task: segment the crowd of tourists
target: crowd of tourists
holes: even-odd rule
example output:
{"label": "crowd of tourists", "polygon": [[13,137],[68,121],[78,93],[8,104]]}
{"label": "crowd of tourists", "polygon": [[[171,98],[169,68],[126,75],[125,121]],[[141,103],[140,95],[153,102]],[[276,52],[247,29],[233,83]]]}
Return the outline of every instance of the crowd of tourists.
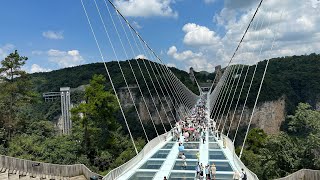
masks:
{"label": "crowd of tourists", "polygon": [[[178,148],[179,152],[178,158],[182,159],[181,160],[181,165],[183,169],[187,169],[187,160],[185,155],[184,144],[182,143],[195,142],[200,142],[204,144],[206,143],[206,134],[207,132],[214,136],[216,136],[219,140],[219,134],[214,121],[209,121],[209,118],[206,118],[207,114],[206,113],[206,95],[201,97],[201,98],[196,107],[192,109],[191,115],[177,122],[173,130],[173,137],[179,144]],[[201,152],[197,151],[196,156],[198,161],[195,168],[196,174],[196,178],[200,180],[208,179],[206,180],[216,179],[216,171],[217,169],[215,163],[204,165],[200,162],[200,153]],[[233,179],[246,179],[246,175],[244,171],[240,173],[236,171],[234,174]]]}

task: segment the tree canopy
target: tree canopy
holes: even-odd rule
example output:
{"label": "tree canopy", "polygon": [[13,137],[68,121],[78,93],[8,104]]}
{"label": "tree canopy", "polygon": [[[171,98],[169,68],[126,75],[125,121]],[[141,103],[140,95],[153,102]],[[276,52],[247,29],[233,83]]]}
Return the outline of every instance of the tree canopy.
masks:
{"label": "tree canopy", "polygon": [[255,128],[250,130],[242,159],[249,169],[256,173],[260,179],[273,179],[285,176],[303,168],[310,169],[320,169],[320,162],[319,158],[320,152],[320,112],[318,111],[312,110],[309,104],[300,103],[297,107],[294,115],[288,116],[289,126],[288,130],[277,135],[267,135],[263,133],[263,130]]}

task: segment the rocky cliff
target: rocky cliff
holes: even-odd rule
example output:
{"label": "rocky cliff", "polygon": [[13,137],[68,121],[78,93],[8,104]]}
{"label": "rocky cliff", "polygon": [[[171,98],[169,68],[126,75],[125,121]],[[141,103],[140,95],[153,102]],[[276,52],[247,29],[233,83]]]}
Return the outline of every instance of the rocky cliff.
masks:
{"label": "rocky cliff", "polygon": [[[257,127],[264,130],[267,134],[277,134],[280,132],[280,128],[281,124],[285,121],[286,114],[285,107],[285,99],[286,98],[282,97],[277,100],[273,101],[269,101],[258,104],[254,113],[252,121],[252,125],[253,127]],[[241,122],[241,126],[247,126],[249,122],[251,114],[252,114],[252,109],[245,107],[245,108]],[[235,130],[239,121],[241,114],[241,112],[243,107],[239,107],[236,112],[235,115],[234,120],[231,126],[233,130]],[[233,110],[231,114],[230,112],[227,119],[226,128],[224,129],[228,129],[233,112]]]}
{"label": "rocky cliff", "polygon": [[[166,100],[164,96],[160,97],[160,100],[159,100],[158,96],[154,95],[153,94],[153,99],[149,96],[144,96],[145,102],[144,101],[137,87],[133,86],[130,89],[130,90],[132,94],[134,102],[138,109],[141,120],[145,123],[149,123],[150,117],[148,110],[149,108],[150,113],[155,124],[161,124],[161,120],[162,120],[164,124],[168,124],[170,120],[170,122],[175,121],[173,115],[175,115],[175,111],[173,106],[168,97],[166,97],[169,102],[169,107]],[[119,92],[118,93],[122,106],[126,109],[134,108],[132,99],[129,92],[127,88],[120,88]],[[161,101],[164,106],[164,108],[163,109],[160,102]],[[158,114],[157,109],[158,109],[160,116],[160,118]],[[153,100],[154,100],[156,107],[154,105]],[[137,117],[136,113],[132,113],[135,114]]]}
{"label": "rocky cliff", "polygon": [[[254,113],[252,121],[252,126],[260,128],[264,130],[268,134],[276,134],[280,132],[280,127],[286,116],[285,105],[285,99],[286,98],[282,97],[277,100],[273,101],[269,101],[258,104]],[[144,123],[148,123],[150,117],[146,106],[148,106],[150,112],[153,119],[156,124],[160,124],[161,122],[156,109],[158,109],[160,116],[163,121],[166,125],[168,122],[166,114],[169,116],[169,120],[170,122],[175,120],[171,114],[175,114],[175,112],[172,104],[170,102],[168,107],[164,97],[160,97],[163,105],[165,106],[165,111],[161,106],[159,98],[157,96],[153,96],[156,106],[156,108],[153,103],[151,97],[145,97],[146,105],[145,105],[142,97],[141,97],[137,87],[131,87],[130,89],[132,93],[134,101],[137,106],[141,119]],[[125,109],[133,108],[133,103],[127,88],[121,88],[118,94],[122,104]],[[242,120],[241,122],[241,126],[245,126],[249,123],[250,117],[252,113],[252,109],[245,107]],[[239,107],[235,114],[234,121],[232,125],[232,130],[235,130],[238,122],[240,118],[242,107]],[[229,124],[232,117],[233,111],[231,111],[228,116],[225,130],[228,129]],[[225,116],[221,119],[225,120]],[[167,97],[168,101],[170,99]]]}

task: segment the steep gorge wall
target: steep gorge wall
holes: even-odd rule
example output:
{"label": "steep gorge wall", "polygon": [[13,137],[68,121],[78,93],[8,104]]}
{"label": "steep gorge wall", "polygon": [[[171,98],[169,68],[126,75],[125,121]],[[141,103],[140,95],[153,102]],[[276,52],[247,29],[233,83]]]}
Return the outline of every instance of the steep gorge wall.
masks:
{"label": "steep gorge wall", "polygon": [[[162,120],[164,124],[168,124],[170,120],[170,122],[175,121],[173,115],[175,115],[175,111],[172,103],[170,102],[168,97],[163,97],[165,96],[160,97],[160,101],[157,96],[153,96],[153,101],[150,96],[144,96],[145,102],[143,100],[137,88],[135,87],[131,87],[130,90],[132,94],[134,102],[136,105],[138,109],[141,120],[145,123],[149,123],[150,117],[148,110],[149,109],[152,119],[153,120],[155,124],[161,124],[161,120]],[[118,93],[121,103],[125,109],[133,108],[133,102],[129,92],[127,88],[121,88],[118,92]],[[161,118],[160,120],[157,110],[158,109]],[[169,101],[169,107],[166,100],[166,99]],[[164,107],[164,109],[161,105],[161,101]],[[134,114],[137,116],[135,112]],[[156,107],[154,105],[155,103]],[[154,104],[153,102],[154,99]]]}
{"label": "steep gorge wall", "polygon": [[[258,104],[255,110],[252,121],[252,126],[257,127],[264,130],[267,134],[277,134],[280,132],[280,128],[281,124],[285,121],[286,116],[285,103],[285,98],[282,97],[275,101],[269,101]],[[252,109],[245,107],[245,108],[241,122],[240,126],[247,126],[249,122],[251,114],[252,114]],[[241,112],[243,107],[239,107],[236,112],[235,115],[231,128],[233,130],[235,130],[239,121],[241,114]],[[233,110],[228,116],[226,125],[227,129],[230,124],[230,122],[232,118]]]}
{"label": "steep gorge wall", "polygon": [[[269,101],[258,104],[254,113],[252,121],[252,127],[257,127],[264,130],[268,134],[277,134],[280,132],[280,128],[281,124],[285,121],[286,116],[285,103],[285,98],[283,97],[277,100],[273,101]],[[153,121],[157,124],[161,124],[161,122],[151,97],[145,96],[146,106],[139,92],[136,87],[132,87],[131,90],[135,104],[137,105],[139,113],[141,120],[145,123],[149,123],[150,117],[146,105],[147,105],[152,117]],[[164,97],[160,97],[162,103],[165,107],[165,111],[162,107],[159,99],[156,95],[153,98],[155,102],[156,106],[159,111],[160,116],[163,121],[163,123],[168,124],[168,119],[166,113],[169,117],[169,121],[171,122],[175,120],[172,115],[173,114],[175,115],[174,107],[170,102],[168,107]],[[129,92],[127,88],[122,88],[118,93],[120,99],[124,109],[128,109],[133,107],[133,103],[130,96]],[[245,107],[245,108],[240,126],[247,126],[249,122],[252,113],[252,109]],[[235,130],[238,122],[240,118],[242,107],[238,107],[234,119],[231,129]],[[226,125],[225,129],[228,129],[232,117],[233,111],[231,111],[228,116]],[[225,120],[225,116],[221,119]],[[168,96],[166,100],[169,100]]]}

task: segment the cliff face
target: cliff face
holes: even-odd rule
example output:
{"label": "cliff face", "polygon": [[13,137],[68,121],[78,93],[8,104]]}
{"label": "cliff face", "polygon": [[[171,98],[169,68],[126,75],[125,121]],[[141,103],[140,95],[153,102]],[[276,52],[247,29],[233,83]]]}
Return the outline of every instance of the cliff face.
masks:
{"label": "cliff face", "polygon": [[[258,104],[254,113],[251,125],[253,127],[257,127],[264,130],[267,134],[278,134],[280,131],[280,127],[282,122],[285,121],[286,114],[285,107],[285,99],[282,97],[275,101],[269,101]],[[249,122],[251,114],[252,114],[252,109],[245,107],[245,108],[241,122],[241,126],[247,126]],[[239,107],[236,112],[235,115],[234,120],[232,124],[231,129],[235,130],[239,121],[241,115],[242,107]],[[226,125],[227,129],[230,123],[232,116],[233,111],[230,112],[228,116]]]}
{"label": "cliff face", "polygon": [[[155,107],[151,97],[146,96],[144,97],[145,101],[145,103],[143,99],[140,95],[140,93],[137,87],[131,87],[130,90],[132,94],[134,102],[138,109],[141,120],[145,123],[149,123],[150,117],[149,113],[150,112],[152,119],[153,120],[155,124],[161,124],[161,119],[165,125],[172,121],[175,121],[173,115],[175,115],[175,110],[168,97],[165,98],[164,96],[160,97],[160,101],[158,97],[154,95],[153,99],[155,102],[156,107]],[[126,109],[134,108],[132,99],[129,92],[127,88],[121,88],[118,92],[118,93],[122,106]],[[158,114],[157,109],[158,109],[160,116],[160,118]],[[168,106],[166,99],[168,100],[169,104]],[[164,109],[161,105],[161,101],[164,107]],[[138,116],[134,113],[137,117],[138,119]]]}
{"label": "cliff face", "polygon": [[[285,121],[286,114],[285,107],[285,99],[286,98],[282,97],[277,100],[273,101],[269,101],[258,104],[254,113],[252,121],[252,127],[257,127],[264,130],[268,134],[278,134],[280,131],[281,122]],[[156,108],[158,109],[160,116],[164,124],[167,124],[169,119],[170,122],[175,120],[172,115],[172,114],[176,115],[172,104],[170,102],[168,107],[164,97],[160,97],[165,110],[161,106],[159,98],[156,96],[153,97],[154,101],[155,99],[156,109],[153,103],[151,97],[145,97],[146,106],[137,88],[132,86],[130,89],[132,93],[134,101],[137,106],[141,120],[145,123],[149,123],[150,117],[146,105],[147,105],[153,120],[157,124],[161,124]],[[130,96],[129,92],[126,88],[122,88],[118,93],[122,106],[123,104],[124,109],[128,109],[133,107],[133,103]],[[241,126],[247,126],[249,122],[252,113],[252,109],[245,107],[241,123]],[[232,125],[231,129],[235,130],[239,121],[242,109],[242,107],[239,107],[236,112]],[[231,111],[228,116],[226,125],[224,129],[228,129],[232,117],[233,111]],[[222,117],[223,121],[223,123],[226,117]],[[167,98],[168,102],[169,100],[168,96]],[[167,119],[166,113],[168,115]]]}

